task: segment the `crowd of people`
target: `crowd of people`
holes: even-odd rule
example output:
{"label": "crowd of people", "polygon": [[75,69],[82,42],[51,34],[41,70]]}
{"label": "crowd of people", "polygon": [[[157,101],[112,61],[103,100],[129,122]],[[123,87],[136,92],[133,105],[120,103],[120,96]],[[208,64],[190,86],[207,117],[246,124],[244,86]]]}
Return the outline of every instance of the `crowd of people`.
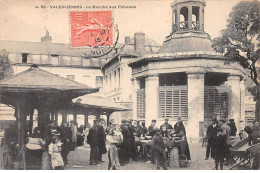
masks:
{"label": "crowd of people", "polygon": [[[235,137],[237,134],[237,129],[235,124],[234,119],[230,119],[228,124],[225,119],[220,119],[218,120],[215,118],[212,119],[212,123],[208,126],[206,135],[207,137],[207,143],[206,156],[205,160],[208,160],[210,155],[215,161],[215,169],[223,169],[224,164],[229,165],[229,164],[233,164],[233,160],[231,156],[230,149],[232,146],[231,136]],[[249,139],[249,146],[259,143],[258,139],[260,136],[259,122],[254,121],[253,126],[254,127],[246,126],[244,130],[246,132]],[[259,169],[259,155],[256,155],[253,162],[253,169]],[[245,138],[245,135],[242,130],[239,134],[240,138],[241,139]]]}
{"label": "crowd of people", "polygon": [[[70,151],[75,150],[79,134],[78,129],[74,122],[72,120],[69,125],[66,123],[62,123],[61,126],[56,126],[54,122],[49,122],[45,127],[41,129],[38,127],[34,127],[32,134],[27,133],[25,137],[25,147],[23,147],[23,152],[25,153],[25,157],[26,169],[63,169],[64,165],[68,164],[67,157]],[[1,146],[4,153],[3,155],[4,159],[4,167],[7,169],[14,169],[12,164],[15,160],[15,158],[21,158],[18,148],[17,122],[10,125],[10,127],[6,129],[2,142]],[[84,128],[84,129],[87,134],[87,128]]]}
{"label": "crowd of people", "polygon": [[[109,143],[108,156],[109,158],[108,169],[116,169],[120,166],[128,165],[130,158],[134,161],[142,160],[146,162],[151,162],[155,164],[157,169],[164,168],[162,169],[167,169],[167,152],[169,152],[169,148],[165,147],[164,143],[164,139],[168,139],[173,137],[178,137],[185,141],[183,144],[183,154],[186,156],[187,160],[190,160],[190,154],[188,144],[186,137],[186,133],[185,128],[180,118],[178,118],[178,122],[173,127],[168,123],[168,119],[165,119],[165,122],[159,129],[156,125],[156,120],[152,120],[151,124],[148,128],[145,126],[145,122],[136,121],[132,120],[122,120],[121,125],[115,124],[115,120],[111,120],[106,130],[106,139]],[[98,152],[105,153],[99,149],[103,147],[97,147],[97,141],[93,143],[93,139],[97,138],[95,131],[100,129],[94,127],[99,125],[99,121],[95,121],[94,126],[90,128],[89,135],[91,136],[90,141],[91,153],[95,153],[90,155],[90,164],[97,164],[102,160],[95,159]],[[139,141],[143,139],[151,140],[151,145],[142,145]]]}
{"label": "crowd of people", "polygon": [[[108,124],[104,119],[94,120],[93,125],[88,124],[85,126],[82,125],[78,128],[76,123],[72,121],[69,123],[62,123],[60,127],[51,122],[49,122],[44,129],[34,128],[33,133],[26,136],[25,155],[26,169],[63,169],[68,163],[67,157],[70,151],[74,151],[78,145],[82,145],[86,147],[90,146],[90,156],[89,165],[95,165],[104,162],[102,155],[108,153],[108,169],[118,169],[119,166],[124,166],[129,164],[130,159],[134,161],[143,161],[147,163],[152,163],[156,165],[156,169],[167,169],[169,158],[170,147],[165,145],[165,140],[173,139],[183,141],[179,143],[178,149],[180,157],[185,159],[189,162],[191,159],[189,147],[186,135],[186,130],[180,116],[173,127],[165,118],[165,123],[157,128],[156,120],[152,120],[150,125],[147,128],[144,121],[131,120],[122,120],[120,124],[116,124],[114,118]],[[215,161],[215,169],[223,169],[224,163],[229,164],[232,159],[230,152],[231,143],[230,136],[237,136],[237,129],[234,120],[230,119],[228,124],[223,118],[218,120],[214,118],[207,129],[207,139],[206,160],[208,160],[210,155]],[[11,168],[12,159],[17,155],[16,144],[18,143],[17,134],[17,126],[13,123],[5,132],[5,136],[1,143],[6,168]],[[248,135],[249,141],[249,145],[253,145],[259,142],[258,140],[260,133],[259,123],[255,121],[253,127],[246,126],[244,130]],[[259,169],[259,155],[254,156],[253,169]],[[150,145],[143,145],[142,140],[150,141]],[[241,138],[244,138],[240,132]]]}

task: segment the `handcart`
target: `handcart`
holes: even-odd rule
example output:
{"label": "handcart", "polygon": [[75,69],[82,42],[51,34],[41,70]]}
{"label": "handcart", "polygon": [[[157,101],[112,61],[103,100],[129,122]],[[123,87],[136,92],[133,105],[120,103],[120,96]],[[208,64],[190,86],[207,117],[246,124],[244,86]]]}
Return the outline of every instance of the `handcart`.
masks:
{"label": "handcart", "polygon": [[260,143],[256,144],[252,146],[251,147],[248,143],[248,138],[244,138],[246,139],[240,141],[236,143],[230,148],[231,156],[234,158],[235,164],[230,167],[229,166],[229,170],[233,169],[237,169],[242,167],[250,169],[252,165],[252,159],[256,154],[260,153]]}

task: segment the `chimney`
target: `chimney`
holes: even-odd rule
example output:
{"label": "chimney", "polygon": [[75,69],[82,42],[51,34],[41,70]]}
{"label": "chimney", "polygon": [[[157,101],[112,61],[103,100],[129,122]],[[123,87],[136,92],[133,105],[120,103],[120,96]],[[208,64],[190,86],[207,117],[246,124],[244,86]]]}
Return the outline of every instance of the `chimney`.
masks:
{"label": "chimney", "polygon": [[125,44],[129,44],[130,42],[130,36],[126,36],[125,39]]}
{"label": "chimney", "polygon": [[134,36],[134,44],[136,53],[143,54],[145,51],[145,33],[139,32],[137,33],[135,33]]}

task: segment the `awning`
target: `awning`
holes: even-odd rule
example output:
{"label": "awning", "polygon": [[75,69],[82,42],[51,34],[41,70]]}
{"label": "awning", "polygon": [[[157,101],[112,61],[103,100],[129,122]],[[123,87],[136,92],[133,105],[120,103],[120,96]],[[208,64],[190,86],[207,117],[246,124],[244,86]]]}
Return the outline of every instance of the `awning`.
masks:
{"label": "awning", "polygon": [[72,109],[75,110],[77,110],[79,112],[89,111],[90,110],[96,112],[111,112],[109,113],[116,111],[128,111],[133,110],[125,107],[117,103],[112,102],[105,98],[100,96],[86,95],[75,98],[75,99],[71,100],[73,101]]}

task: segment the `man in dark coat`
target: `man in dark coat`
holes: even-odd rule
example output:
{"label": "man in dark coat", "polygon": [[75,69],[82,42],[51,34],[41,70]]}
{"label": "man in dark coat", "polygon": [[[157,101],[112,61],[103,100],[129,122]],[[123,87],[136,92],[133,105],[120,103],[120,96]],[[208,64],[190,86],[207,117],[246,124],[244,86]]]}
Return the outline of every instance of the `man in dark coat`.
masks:
{"label": "man in dark coat", "polygon": [[133,121],[131,118],[127,123],[129,129],[130,135],[130,153],[132,160],[137,161],[138,159],[137,145],[135,143],[135,136],[137,136],[136,130],[137,126],[134,126]]}
{"label": "man in dark coat", "polygon": [[105,142],[106,138],[105,130],[103,126],[104,125],[103,121],[100,121],[98,124],[98,141],[99,157],[99,162],[105,162],[102,159],[102,154],[105,154],[107,151]]}
{"label": "man in dark coat", "polygon": [[61,140],[62,144],[63,142],[61,153],[65,166],[66,165],[68,164],[67,157],[70,151],[70,141],[72,133],[70,128],[67,123],[63,123],[59,129],[58,130],[60,134]]}
{"label": "man in dark coat", "polygon": [[218,126],[217,121],[214,117],[212,120],[212,124],[208,126],[207,131],[206,133],[208,142],[207,143],[206,156],[205,160],[208,160],[210,152],[211,152],[211,158],[214,158],[214,149],[212,149],[212,142],[213,136],[214,138],[217,134],[217,130]]}
{"label": "man in dark coat", "polygon": [[224,160],[226,156],[226,154],[228,150],[227,143],[225,135],[224,129],[220,127],[218,127],[217,130],[217,135],[215,135],[212,139],[212,148],[214,148],[215,154],[214,158],[215,160],[215,169],[218,170],[218,166],[220,165],[220,169],[223,170]]}
{"label": "man in dark coat", "polygon": [[146,126],[145,125],[145,121],[143,121],[142,124],[141,133],[142,137],[146,137],[145,136],[148,132],[148,130]]}
{"label": "man in dark coat", "polygon": [[136,126],[134,126],[134,131],[137,137],[141,137],[142,133],[142,126],[140,125],[140,121],[136,121]]}
{"label": "man in dark coat", "polygon": [[122,131],[123,139],[123,141],[120,147],[119,157],[119,161],[121,166],[125,166],[124,165],[129,163],[130,153],[130,143],[131,139],[130,139],[131,137],[128,126],[125,124],[127,123],[126,120],[122,120],[122,123],[120,127]]}
{"label": "man in dark coat", "polygon": [[90,128],[89,133],[87,138],[87,142],[89,143],[91,149],[90,154],[90,165],[95,165],[100,163],[99,160],[99,153],[98,144],[99,140],[98,133],[98,120],[94,120],[94,125]]}
{"label": "man in dark coat", "polygon": [[160,126],[160,130],[162,130],[162,127],[165,126],[166,126],[167,131],[169,128],[170,130],[173,129],[172,125],[168,123],[169,119],[167,118],[165,118],[165,123]]}
{"label": "man in dark coat", "polygon": [[156,131],[156,126],[155,128],[156,122],[156,120],[152,120],[152,122],[150,126],[148,128],[148,135],[153,137]]}
{"label": "man in dark coat", "polygon": [[230,136],[236,136],[237,130],[234,120],[235,119],[230,119],[228,125],[230,128]]}

